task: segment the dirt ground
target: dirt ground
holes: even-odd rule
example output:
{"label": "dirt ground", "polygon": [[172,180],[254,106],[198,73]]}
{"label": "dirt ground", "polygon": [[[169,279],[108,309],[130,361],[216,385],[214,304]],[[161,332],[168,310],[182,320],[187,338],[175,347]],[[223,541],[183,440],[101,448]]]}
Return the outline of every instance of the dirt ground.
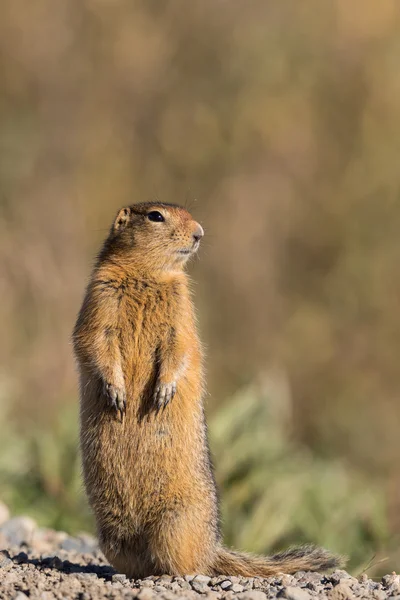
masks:
{"label": "dirt ground", "polygon": [[141,600],[185,598],[193,600],[197,598],[236,600],[263,600],[275,598],[285,598],[289,600],[310,600],[314,598],[329,598],[333,600],[345,600],[353,598],[386,599],[400,600],[400,576],[395,574],[386,575],[379,581],[373,581],[363,574],[358,580],[341,569],[327,575],[301,572],[293,576],[283,575],[267,579],[230,577],[218,577],[212,578],[200,574],[182,577],[150,577],[143,580],[129,580],[124,575],[118,574],[109,566],[97,546],[95,538],[85,534],[73,538],[65,533],[37,527],[33,520],[27,517],[12,518],[7,518],[0,526],[0,599],[24,600],[28,598],[45,600],[66,599],[87,600],[105,598],[113,599],[126,598],[137,598]]}

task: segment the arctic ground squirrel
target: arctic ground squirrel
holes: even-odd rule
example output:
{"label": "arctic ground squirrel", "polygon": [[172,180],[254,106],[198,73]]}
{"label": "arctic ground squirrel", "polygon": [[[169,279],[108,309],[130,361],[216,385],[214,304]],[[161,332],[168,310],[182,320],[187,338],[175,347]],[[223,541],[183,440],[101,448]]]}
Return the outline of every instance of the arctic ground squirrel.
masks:
{"label": "arctic ground squirrel", "polygon": [[201,573],[206,575],[268,576],[305,570],[317,571],[339,566],[343,559],[316,546],[301,546],[265,558],[224,548],[221,541],[217,493],[208,445],[203,403],[205,389],[202,349],[198,334],[188,277],[184,270],[189,258],[197,252],[204,231],[187,210],[177,205],[152,202],[136,204],[120,210],[97,259],[73,334],[74,349],[80,372],[81,424],[81,448],[85,486],[96,521],[101,549],[116,570],[134,578],[165,574],[178,575]]}

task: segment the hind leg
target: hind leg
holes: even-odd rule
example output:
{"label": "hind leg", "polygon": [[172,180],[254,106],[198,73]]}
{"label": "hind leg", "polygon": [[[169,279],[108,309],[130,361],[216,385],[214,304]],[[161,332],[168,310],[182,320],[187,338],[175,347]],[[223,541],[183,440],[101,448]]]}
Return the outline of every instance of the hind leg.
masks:
{"label": "hind leg", "polygon": [[146,536],[137,534],[125,539],[116,539],[112,537],[99,536],[99,541],[100,547],[107,559],[117,572],[125,574],[128,578],[142,578],[150,575],[163,574],[162,572],[156,570],[156,566],[152,560],[150,555]]}
{"label": "hind leg", "polygon": [[181,509],[166,511],[158,522],[151,529],[149,533],[149,549],[154,566],[163,573],[173,575],[181,575],[197,573],[207,574],[213,561],[216,544],[213,528],[209,520],[205,520],[203,514],[198,514],[195,510]]}

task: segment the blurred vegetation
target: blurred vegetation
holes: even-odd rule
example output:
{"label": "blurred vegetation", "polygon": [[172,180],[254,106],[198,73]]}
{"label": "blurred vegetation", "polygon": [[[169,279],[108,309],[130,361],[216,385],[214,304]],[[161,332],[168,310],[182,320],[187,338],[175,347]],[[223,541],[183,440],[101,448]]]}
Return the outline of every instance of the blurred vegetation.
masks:
{"label": "blurred vegetation", "polygon": [[61,411],[51,429],[36,425],[29,434],[22,434],[8,424],[9,416],[6,404],[0,399],[0,429],[2,433],[0,441],[0,497],[16,514],[27,514],[35,518],[42,525],[69,532],[89,531],[93,529],[93,521],[83,491],[78,446],[78,414],[76,409],[66,405]]}
{"label": "blurred vegetation", "polygon": [[[378,482],[373,483],[341,461],[316,457],[304,446],[294,443],[290,435],[290,407],[283,397],[269,396],[270,390],[261,385],[252,385],[238,392],[211,422],[211,441],[216,455],[217,477],[222,493],[222,521],[226,541],[230,546],[263,554],[295,544],[314,542],[349,557],[349,568],[357,573],[372,565],[385,572],[396,564],[396,543],[389,535],[384,494]],[[368,574],[376,573],[377,569],[372,566]]]}
{"label": "blurred vegetation", "polygon": [[[243,444],[254,506],[242,490],[240,473],[220,463],[227,515],[257,511],[236,534],[239,545],[258,548],[293,537],[320,539],[326,522],[328,541],[339,534],[328,513],[348,524],[356,563],[375,545],[380,553],[386,529],[377,525],[383,510],[389,532],[388,549],[400,533],[400,372],[398,368],[400,353],[400,168],[400,4],[395,0],[279,0],[192,0],[138,0],[36,0],[2,0],[0,24],[0,185],[1,321],[0,370],[10,414],[0,436],[10,440],[1,459],[4,494],[14,509],[44,506],[49,495],[59,500],[48,507],[50,521],[69,528],[87,516],[75,495],[76,481],[73,417],[77,387],[69,339],[93,256],[120,205],[153,198],[187,204],[206,229],[206,238],[193,269],[203,338],[208,346],[210,413],[234,420],[231,395],[272,368],[284,373],[293,415],[274,451],[283,463],[268,475],[260,445],[257,456],[247,427],[232,441]],[[268,541],[259,541],[253,525],[260,522],[257,499],[263,477],[273,499],[290,480],[293,511],[282,499],[282,518],[291,520],[283,534],[266,514],[265,528],[272,528]],[[320,497],[318,526],[299,525],[303,496]],[[269,456],[269,428],[265,423],[265,456]],[[225,522],[231,541],[235,523]],[[368,508],[365,524],[360,523],[365,504]]]}
{"label": "blurred vegetation", "polygon": [[[254,384],[238,391],[210,421],[211,446],[215,454],[218,484],[222,495],[222,523],[226,543],[234,547],[266,554],[293,544],[313,541],[350,557],[349,567],[357,574],[371,563],[379,565],[387,550],[393,553],[396,549],[389,537],[384,495],[381,486],[372,483],[339,461],[319,458],[290,438],[290,399],[283,395],[272,396],[268,380],[262,384]],[[19,513],[33,515],[40,524],[74,533],[93,530],[94,524],[81,487],[77,437],[77,414],[69,409],[63,409],[52,431],[37,429],[29,436],[22,436],[11,429],[0,442],[0,497],[7,502]],[[385,572],[395,565],[395,555],[390,553],[382,568]],[[6,431],[6,411],[1,410],[0,428]],[[371,568],[369,574],[383,571]]]}

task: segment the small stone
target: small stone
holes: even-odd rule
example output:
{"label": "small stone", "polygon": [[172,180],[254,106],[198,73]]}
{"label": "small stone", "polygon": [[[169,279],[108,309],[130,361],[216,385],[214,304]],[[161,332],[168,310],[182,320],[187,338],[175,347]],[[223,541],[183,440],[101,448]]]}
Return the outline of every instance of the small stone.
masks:
{"label": "small stone", "polygon": [[282,586],[286,587],[292,585],[295,580],[293,576],[292,575],[284,574],[281,579],[280,581]]}
{"label": "small stone", "polygon": [[329,593],[328,596],[330,600],[351,600],[354,598],[354,594],[347,584],[343,582],[341,582],[333,588]]}
{"label": "small stone", "polygon": [[204,593],[209,590],[209,588],[208,583],[200,580],[196,577],[191,581],[191,585],[192,589],[199,593]]}
{"label": "small stone", "polygon": [[224,576],[219,576],[211,578],[210,583],[210,585],[214,586],[219,584],[226,580],[226,577]]}
{"label": "small stone", "polygon": [[[330,582],[334,585],[337,585],[341,580],[345,580],[354,579],[356,582],[355,578],[354,578],[345,571],[343,570],[335,570],[328,578]],[[368,579],[367,575],[365,579]]]}
{"label": "small stone", "polygon": [[83,554],[87,553],[90,554],[97,548],[97,544],[95,540],[92,536],[82,534],[78,537],[67,537],[63,540],[60,541],[59,547],[63,550],[65,550],[69,552],[73,551],[78,552]]}
{"label": "small stone", "polygon": [[195,575],[185,575],[184,578],[185,581],[190,582],[195,578]]}
{"label": "small stone", "polygon": [[112,576],[112,582],[114,583],[118,582],[120,583],[124,583],[126,580],[127,579],[125,574],[122,574],[118,573],[113,575]]}
{"label": "small stone", "polygon": [[172,590],[173,591],[179,591],[181,588],[180,583],[176,581],[173,581],[170,585],[169,583],[168,589]]}
{"label": "small stone", "polygon": [[97,540],[94,536],[84,532],[81,532],[77,537],[77,538],[81,543],[84,548],[87,548],[83,551],[86,553],[92,553],[97,550],[99,549]]}
{"label": "small stone", "polygon": [[13,562],[10,557],[9,552],[5,550],[0,552],[0,569],[2,569],[6,571],[9,571],[13,566]]}
{"label": "small stone", "polygon": [[80,550],[80,546],[79,541],[71,537],[68,537],[60,543],[60,548],[69,552],[74,551],[78,551]]}
{"label": "small stone", "polygon": [[289,600],[310,600],[310,594],[304,589],[292,586],[288,586],[281,589],[277,596],[277,597],[281,597],[286,598]]}
{"label": "small stone", "polygon": [[243,587],[243,589],[244,591],[253,589],[254,581],[252,578],[247,579],[249,580],[243,579],[241,580],[241,584]]}
{"label": "small stone", "polygon": [[185,590],[191,590],[192,588],[190,583],[186,581],[181,581],[183,582],[178,582],[180,589]]}
{"label": "small stone", "polygon": [[392,596],[400,595],[400,575],[397,575],[394,571],[392,574],[384,576],[382,579],[382,582],[385,587],[389,595]]}
{"label": "small stone", "polygon": [[36,522],[32,519],[28,517],[15,517],[8,520],[0,526],[0,531],[6,538],[9,544],[12,545],[19,546],[24,543],[30,543],[33,537],[34,532],[37,527]]}
{"label": "small stone", "polygon": [[382,590],[374,590],[373,595],[373,596],[375,599],[376,600],[386,600],[387,596],[387,594]]}
{"label": "small stone", "polygon": [[13,600],[27,600],[28,598],[28,596],[22,592],[18,592],[14,597]]}
{"label": "small stone", "polygon": [[307,582],[312,581],[312,582],[321,584],[321,581],[323,577],[320,573],[316,572],[308,572],[305,579],[306,579]]}
{"label": "small stone", "polygon": [[233,583],[233,584],[229,590],[235,593],[239,593],[244,591],[244,587],[241,584],[237,583]]}
{"label": "small stone", "polygon": [[40,600],[54,600],[55,596],[51,592],[47,591],[43,591],[40,596]]}
{"label": "small stone", "polygon": [[143,580],[141,583],[141,587],[144,588],[153,588],[154,586],[155,585],[153,580]]}
{"label": "small stone", "polygon": [[400,576],[398,575],[394,572],[390,573],[392,574],[388,574],[382,577],[382,583],[385,587],[389,587],[391,585],[398,583],[400,583]]}
{"label": "small stone", "polygon": [[232,585],[233,585],[231,581],[227,579],[226,579],[219,584],[222,589],[225,590],[230,590]]}
{"label": "small stone", "polygon": [[264,592],[258,591],[250,591],[248,592],[240,593],[235,597],[239,600],[266,600],[267,598],[266,594]]}
{"label": "small stone", "polygon": [[310,581],[308,581],[305,587],[310,590],[313,591],[317,591],[319,586],[318,585],[316,582]]}
{"label": "small stone", "polygon": [[161,596],[163,600],[176,600],[176,596],[173,592],[169,591],[164,591]]}
{"label": "small stone", "polygon": [[158,578],[157,577],[157,582],[160,583],[170,583],[172,581],[172,577],[168,575],[163,575]]}
{"label": "small stone", "polygon": [[204,575],[196,575],[194,579],[195,581],[199,581],[203,583],[209,584],[211,580],[211,577]]}
{"label": "small stone", "polygon": [[82,573],[77,573],[75,576],[76,578],[81,580],[86,581],[90,579],[97,579],[97,574],[94,572],[80,572]]}
{"label": "small stone", "polygon": [[151,589],[147,588],[142,588],[144,589],[141,589],[137,596],[138,600],[152,600],[155,596],[155,595]]}
{"label": "small stone", "polygon": [[0,502],[0,526],[10,519],[10,515],[8,507],[2,502]]}
{"label": "small stone", "polygon": [[54,543],[60,545],[68,536],[69,538],[68,534],[62,531],[56,531],[50,530],[50,536],[52,541],[54,541]]}

